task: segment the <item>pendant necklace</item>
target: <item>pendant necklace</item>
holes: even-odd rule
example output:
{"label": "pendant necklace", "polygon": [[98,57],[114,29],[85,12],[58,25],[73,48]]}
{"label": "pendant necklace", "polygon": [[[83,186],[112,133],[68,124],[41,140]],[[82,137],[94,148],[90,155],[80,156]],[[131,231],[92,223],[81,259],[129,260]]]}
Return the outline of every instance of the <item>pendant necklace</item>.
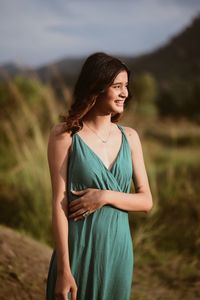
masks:
{"label": "pendant necklace", "polygon": [[87,127],[94,132],[97,136],[103,143],[107,143],[108,139],[109,141],[109,135],[110,137],[112,123],[111,122],[109,133],[107,140],[102,139],[96,132],[95,130],[91,128],[87,125],[84,123],[86,122],[81,122],[86,125],[86,127]]}

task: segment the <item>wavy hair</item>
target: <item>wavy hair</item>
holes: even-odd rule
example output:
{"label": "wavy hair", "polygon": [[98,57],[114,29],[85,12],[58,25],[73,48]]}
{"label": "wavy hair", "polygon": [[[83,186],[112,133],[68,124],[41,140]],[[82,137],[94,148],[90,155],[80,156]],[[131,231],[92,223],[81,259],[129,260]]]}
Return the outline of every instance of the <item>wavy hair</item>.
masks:
{"label": "wavy hair", "polygon": [[[102,52],[98,52],[93,54],[88,57],[83,65],[77,81],[74,88],[73,97],[73,101],[66,117],[64,114],[59,116],[61,121],[65,123],[65,129],[67,132],[71,132],[71,135],[80,130],[83,126],[82,119],[92,107],[95,103],[97,99],[113,82],[116,77],[120,72],[126,70],[128,77],[128,81],[130,77],[130,72],[126,65],[118,59],[107,54]],[[121,117],[123,113],[117,113],[111,116],[111,120],[113,123],[117,123]],[[128,87],[128,97],[126,98],[125,105],[131,97],[130,92]]]}

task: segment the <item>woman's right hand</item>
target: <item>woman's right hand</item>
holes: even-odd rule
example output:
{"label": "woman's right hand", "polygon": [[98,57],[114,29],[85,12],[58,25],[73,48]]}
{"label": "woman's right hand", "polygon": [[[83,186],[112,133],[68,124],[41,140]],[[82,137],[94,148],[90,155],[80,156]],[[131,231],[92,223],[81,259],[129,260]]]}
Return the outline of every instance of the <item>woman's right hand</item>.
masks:
{"label": "woman's right hand", "polygon": [[68,297],[70,291],[71,293],[71,300],[76,300],[77,298],[77,286],[74,278],[71,272],[66,272],[62,273],[58,273],[57,276],[55,290],[55,294],[56,300],[68,300]]}

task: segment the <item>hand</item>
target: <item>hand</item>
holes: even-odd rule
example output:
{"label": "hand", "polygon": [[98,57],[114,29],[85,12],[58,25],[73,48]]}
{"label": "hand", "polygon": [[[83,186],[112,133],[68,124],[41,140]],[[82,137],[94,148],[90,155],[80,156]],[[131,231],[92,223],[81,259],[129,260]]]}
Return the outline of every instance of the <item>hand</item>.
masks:
{"label": "hand", "polygon": [[106,190],[103,190],[91,188],[88,188],[80,191],[70,191],[73,193],[81,197],[77,198],[79,199],[74,200],[69,204],[69,208],[70,212],[69,218],[74,218],[75,221],[79,220],[84,218],[83,214],[85,213],[83,212],[89,211],[89,213],[93,213],[96,210],[102,207],[105,203],[106,195],[105,196]]}
{"label": "hand", "polygon": [[71,300],[76,300],[77,298],[77,288],[76,283],[73,276],[70,272],[66,272],[64,273],[58,273],[57,276],[55,290],[55,299],[58,300],[67,300],[68,298],[68,293],[71,292]]}

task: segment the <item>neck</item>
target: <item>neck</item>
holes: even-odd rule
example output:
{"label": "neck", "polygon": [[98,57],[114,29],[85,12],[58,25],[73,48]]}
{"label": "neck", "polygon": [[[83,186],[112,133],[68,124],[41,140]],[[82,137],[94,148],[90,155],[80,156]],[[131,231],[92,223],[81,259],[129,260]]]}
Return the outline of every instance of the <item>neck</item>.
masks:
{"label": "neck", "polygon": [[87,115],[87,116],[83,118],[83,122],[87,125],[98,131],[102,131],[105,132],[111,125],[111,114],[104,116],[97,115],[99,116],[91,116]]}

